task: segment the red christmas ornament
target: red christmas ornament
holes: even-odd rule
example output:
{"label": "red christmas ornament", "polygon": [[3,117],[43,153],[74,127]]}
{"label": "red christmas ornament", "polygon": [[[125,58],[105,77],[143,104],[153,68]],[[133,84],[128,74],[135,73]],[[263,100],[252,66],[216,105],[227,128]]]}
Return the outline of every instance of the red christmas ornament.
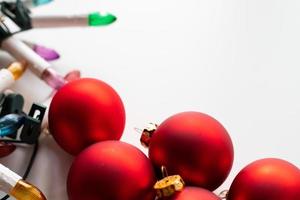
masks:
{"label": "red christmas ornament", "polygon": [[197,112],[184,112],[175,115],[169,118],[162,123],[153,134],[150,142],[149,151],[149,155],[150,159],[157,168],[165,166],[169,173],[170,174],[179,174],[187,184],[202,187],[211,190],[215,189],[222,184],[228,175],[232,166],[233,160],[233,146],[230,137],[224,127],[215,119],[205,114]]}
{"label": "red christmas ornament", "polygon": [[91,144],[101,141],[108,140],[117,140],[121,137],[125,124],[125,112],[123,104],[119,96],[114,89],[102,81],[90,78],[83,78],[67,84],[56,93],[51,103],[49,111],[49,129],[54,138],[63,149],[71,154],[75,155]]}
{"label": "red christmas ornament", "polygon": [[106,141],[104,142],[100,142],[89,147],[80,153],[73,163],[68,176],[67,187],[69,200],[154,200],[155,194],[153,187],[155,180],[155,175],[150,160],[137,148],[127,143],[116,141]]}
{"label": "red christmas ornament", "polygon": [[295,166],[283,160],[270,158],[256,161],[252,163],[247,166],[237,175],[232,184],[230,188],[229,192],[227,196],[227,200],[300,200],[300,170]]}
{"label": "red christmas ornament", "polygon": [[185,187],[182,192],[177,193],[168,200],[220,200],[220,198],[210,191],[209,191],[205,189],[194,187]]}

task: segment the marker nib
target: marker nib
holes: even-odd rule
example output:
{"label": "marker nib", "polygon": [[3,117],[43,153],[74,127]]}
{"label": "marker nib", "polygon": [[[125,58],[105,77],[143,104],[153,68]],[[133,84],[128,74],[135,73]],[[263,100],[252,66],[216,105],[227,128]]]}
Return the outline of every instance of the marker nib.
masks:
{"label": "marker nib", "polygon": [[20,180],[13,189],[12,189],[10,194],[17,199],[30,200],[46,200],[46,198],[43,194],[38,188],[33,185],[26,182],[22,180]]}
{"label": "marker nib", "polygon": [[54,0],[33,0],[33,4],[36,6],[38,6],[46,4],[51,2]]}
{"label": "marker nib", "polygon": [[109,25],[113,23],[117,20],[117,17],[113,15],[108,13],[104,15],[103,15],[98,12],[94,13],[91,13],[89,16],[89,26],[102,26]]}
{"label": "marker nib", "polygon": [[39,45],[34,45],[33,50],[42,57],[46,60],[49,61],[51,61],[59,59],[60,57],[59,53],[53,49],[49,48]]}

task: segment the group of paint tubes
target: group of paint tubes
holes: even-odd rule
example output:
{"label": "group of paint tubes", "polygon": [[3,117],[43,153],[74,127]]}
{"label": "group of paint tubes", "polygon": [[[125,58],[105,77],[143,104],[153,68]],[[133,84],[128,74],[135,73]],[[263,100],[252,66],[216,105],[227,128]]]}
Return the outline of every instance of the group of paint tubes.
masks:
{"label": "group of paint tubes", "polygon": [[[56,72],[52,67],[49,61],[59,58],[59,54],[54,50],[27,42],[21,41],[12,34],[9,37],[1,38],[0,49],[7,52],[17,60],[5,68],[0,69],[0,93],[11,87],[17,79],[19,79],[27,68],[33,72],[38,77],[45,82],[51,87],[56,90],[63,86],[68,81]],[[31,20],[31,28],[44,28],[67,27],[101,26],[109,25],[116,21],[116,17],[113,15],[108,13],[104,14],[98,12],[82,15],[43,16],[30,16]],[[42,193],[34,186],[26,182],[18,175],[12,171],[0,164],[0,190],[1,190],[15,197],[16,199],[25,200],[29,199],[40,200],[46,199]],[[39,6],[50,2],[53,0],[24,0],[22,3],[33,6]],[[6,26],[5,22],[9,19],[0,13],[0,25]],[[6,2],[13,2],[15,1],[9,0]]]}
{"label": "group of paint tubes", "polygon": [[[19,67],[17,71],[13,70],[9,67],[0,71],[0,92],[5,89],[9,88],[25,69],[27,67],[37,76],[44,81],[51,87],[55,89],[58,89],[65,84],[65,80],[52,68],[50,63],[46,60],[47,56],[57,58],[58,54],[54,51],[48,50],[40,46],[33,45],[29,45],[22,41],[18,39],[13,35],[1,41],[0,48],[7,52],[15,58],[18,62]],[[103,26],[111,24],[116,21],[116,17],[113,15],[108,13],[102,14],[97,12],[95,13],[86,14],[80,15],[72,15],[50,16],[32,16],[31,18],[32,28],[76,27],[93,26]],[[44,51],[37,51],[42,49],[43,50],[51,51],[52,53],[44,55],[43,58],[41,55]],[[18,73],[17,77],[15,73]],[[6,19],[4,18],[3,23]]]}

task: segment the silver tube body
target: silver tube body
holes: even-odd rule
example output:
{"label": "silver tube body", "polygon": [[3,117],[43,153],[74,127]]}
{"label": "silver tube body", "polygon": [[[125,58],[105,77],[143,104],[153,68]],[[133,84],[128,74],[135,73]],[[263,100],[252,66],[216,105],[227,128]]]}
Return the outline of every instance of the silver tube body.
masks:
{"label": "silver tube body", "polygon": [[45,70],[51,66],[50,64],[37,54],[29,47],[23,42],[19,40],[13,36],[10,37],[2,41],[2,43],[1,48],[9,53],[19,61],[21,62],[24,61],[28,64],[28,68],[39,77],[41,77],[44,71]]}
{"label": "silver tube body", "polygon": [[0,190],[5,192],[9,194],[12,188],[16,185],[18,181],[22,179],[22,177],[17,174],[6,167],[4,165],[0,164]]}
{"label": "silver tube body", "polygon": [[85,15],[69,15],[71,16],[64,15],[66,16],[63,15],[59,16],[33,16],[32,19],[32,24],[33,28],[37,28],[58,27],[74,27],[78,26],[80,27],[84,26],[88,26],[88,17]]}

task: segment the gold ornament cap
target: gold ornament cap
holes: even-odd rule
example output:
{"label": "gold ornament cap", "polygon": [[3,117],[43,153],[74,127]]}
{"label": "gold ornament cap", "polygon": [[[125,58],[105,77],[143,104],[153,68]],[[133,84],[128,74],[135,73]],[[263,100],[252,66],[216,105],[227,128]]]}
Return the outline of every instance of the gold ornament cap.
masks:
{"label": "gold ornament cap", "polygon": [[143,146],[147,148],[149,147],[151,138],[153,134],[156,130],[158,126],[157,124],[153,123],[149,123],[145,129],[143,129],[141,137],[140,136],[140,141]]}
{"label": "gold ornament cap", "polygon": [[40,190],[36,187],[28,183],[23,180],[19,180],[15,186],[14,186],[10,192],[10,194],[18,200],[47,200],[46,198]]}
{"label": "gold ornament cap", "polygon": [[154,186],[155,191],[156,189],[157,197],[160,198],[172,196],[175,193],[183,190],[185,185],[183,179],[178,175],[171,175],[173,176],[168,176],[159,181],[158,180]]}

